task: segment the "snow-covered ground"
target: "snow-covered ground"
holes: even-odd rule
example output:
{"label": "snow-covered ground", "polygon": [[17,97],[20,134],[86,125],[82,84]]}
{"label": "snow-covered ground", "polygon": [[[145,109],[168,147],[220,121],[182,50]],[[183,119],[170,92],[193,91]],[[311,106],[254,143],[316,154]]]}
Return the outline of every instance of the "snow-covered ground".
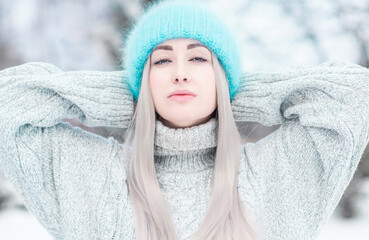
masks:
{"label": "snow-covered ground", "polygon": [[0,239],[3,240],[52,240],[53,238],[49,234],[39,223],[32,215],[27,212],[19,210],[6,210],[0,214]]}
{"label": "snow-covered ground", "polygon": [[[363,186],[360,199],[358,203],[358,207],[360,210],[360,215],[357,219],[348,221],[346,220],[342,220],[337,217],[337,212],[333,213],[327,224],[322,231],[321,234],[317,240],[345,240],[349,239],[362,240],[367,240],[369,235],[369,180],[366,180]],[[53,239],[41,225],[37,221],[33,216],[25,212],[17,210],[8,210],[0,214],[0,240],[51,240]]]}

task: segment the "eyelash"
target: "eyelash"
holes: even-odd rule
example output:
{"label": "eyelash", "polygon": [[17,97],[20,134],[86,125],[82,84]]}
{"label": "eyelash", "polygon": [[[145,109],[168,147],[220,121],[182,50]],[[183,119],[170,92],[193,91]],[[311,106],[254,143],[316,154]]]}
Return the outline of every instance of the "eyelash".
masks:
{"label": "eyelash", "polygon": [[[163,64],[159,62],[166,61],[169,59],[161,59],[154,63],[156,65],[160,65]],[[196,59],[203,59],[199,62],[203,62],[207,61],[207,60],[200,57],[194,57],[196,58],[192,58],[191,60]]]}

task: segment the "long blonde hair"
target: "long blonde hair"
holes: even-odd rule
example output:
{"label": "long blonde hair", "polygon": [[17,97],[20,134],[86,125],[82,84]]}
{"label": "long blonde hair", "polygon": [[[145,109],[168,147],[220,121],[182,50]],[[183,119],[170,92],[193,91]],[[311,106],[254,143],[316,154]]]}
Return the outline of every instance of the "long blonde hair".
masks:
{"label": "long blonde hair", "polygon": [[[124,145],[128,151],[127,179],[130,198],[135,211],[136,240],[179,240],[168,207],[160,189],[154,163],[154,140],[156,115],[148,80],[150,64],[150,58],[148,58],[143,70],[141,86],[132,121],[126,132]],[[211,202],[204,219],[199,228],[192,236],[191,240],[217,239],[221,240],[228,239],[240,240],[245,239],[257,239],[250,220],[246,216],[244,207],[237,192],[238,173],[240,165],[240,154],[241,138],[234,119],[231,108],[227,77],[215,54],[212,53],[212,57],[215,74],[217,95],[218,139],[214,168]]]}

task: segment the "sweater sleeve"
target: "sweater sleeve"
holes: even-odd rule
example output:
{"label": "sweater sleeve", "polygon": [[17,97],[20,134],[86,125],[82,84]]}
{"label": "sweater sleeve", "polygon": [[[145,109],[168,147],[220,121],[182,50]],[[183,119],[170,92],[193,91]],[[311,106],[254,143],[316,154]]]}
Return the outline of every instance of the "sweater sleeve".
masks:
{"label": "sweater sleeve", "polygon": [[280,128],[267,136],[254,143],[247,143],[242,146],[242,155],[246,157],[242,163],[248,173],[242,173],[240,184],[248,184],[245,180],[251,178],[254,183],[260,219],[270,229],[264,229],[273,233],[274,239],[316,239],[320,230],[334,210],[348,185],[351,180],[369,140],[369,70],[356,64],[339,61],[331,61],[315,66],[288,68],[278,72],[258,72],[245,74],[241,89],[232,101],[232,109],[236,121],[247,121],[258,122],[266,126],[281,124]]}
{"label": "sweater sleeve", "polygon": [[[80,167],[104,171],[101,167],[93,166],[102,163],[92,162],[92,159],[108,159],[117,142],[111,137],[107,139],[101,136],[84,131],[80,128],[73,127],[69,124],[61,121],[65,118],[77,118],[84,124],[91,127],[96,126],[110,126],[124,128],[128,126],[133,114],[133,97],[123,79],[123,72],[74,71],[64,72],[52,64],[37,62],[32,62],[1,70],[0,78],[0,169],[11,183],[24,202],[27,208],[49,232],[55,239],[62,239],[60,208],[60,181],[66,180],[62,168],[67,166],[76,168]],[[74,159],[65,160],[67,155]],[[99,172],[94,172],[94,176],[98,176]]]}

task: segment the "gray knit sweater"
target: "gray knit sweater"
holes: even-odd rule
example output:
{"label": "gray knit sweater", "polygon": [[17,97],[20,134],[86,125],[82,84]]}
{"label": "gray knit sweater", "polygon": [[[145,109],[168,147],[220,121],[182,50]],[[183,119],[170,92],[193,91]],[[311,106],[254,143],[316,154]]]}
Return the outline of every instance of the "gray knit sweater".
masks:
{"label": "gray knit sweater", "polygon": [[[83,130],[60,120],[67,118],[78,118],[87,126],[127,127],[133,115],[133,98],[124,80],[124,71],[101,72],[97,71],[76,71],[64,72],[50,63],[32,62],[0,71],[0,168],[11,182],[29,210],[55,239],[82,240],[108,239],[135,240],[134,215],[127,191],[126,174],[123,167],[122,144],[112,137],[106,138]],[[232,109],[236,121],[258,122],[266,126],[282,124],[279,129],[255,143],[248,143],[241,146],[241,163],[238,181],[238,189],[248,214],[270,240],[286,240],[315,239],[340,200],[356,169],[369,139],[369,70],[351,63],[336,61],[313,66],[290,67],[277,72],[256,72],[244,73],[242,85],[232,102]],[[217,141],[217,121],[215,117],[206,123],[185,129],[170,129],[157,120],[155,142],[155,163],[161,188],[170,208],[173,220],[181,239],[189,239],[200,225],[210,198],[212,172]]]}

